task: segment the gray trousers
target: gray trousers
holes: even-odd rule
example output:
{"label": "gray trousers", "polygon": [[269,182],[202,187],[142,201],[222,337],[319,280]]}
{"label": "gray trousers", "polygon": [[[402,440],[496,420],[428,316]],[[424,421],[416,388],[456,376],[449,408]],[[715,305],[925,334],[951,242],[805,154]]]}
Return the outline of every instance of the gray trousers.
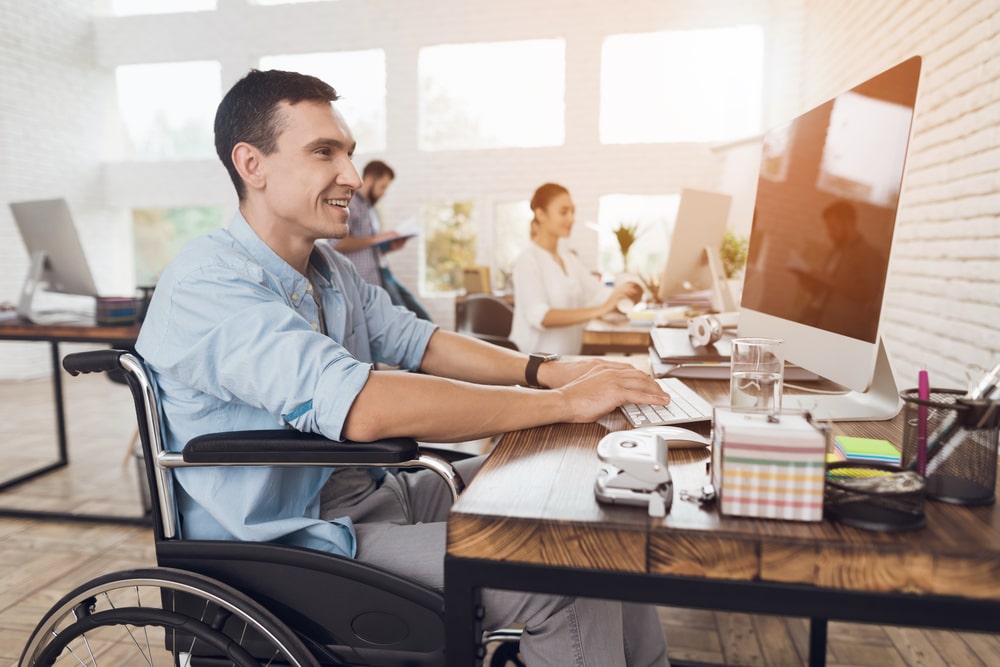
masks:
{"label": "gray trousers", "polygon": [[[489,631],[521,623],[525,626],[520,645],[522,655],[529,667],[663,667],[668,665],[666,640],[654,606],[614,601],[485,589],[481,595],[486,614],[482,626]],[[357,559],[394,572],[438,590],[443,590],[447,516],[452,497],[439,476],[431,471],[408,472],[388,476],[377,486],[366,470],[337,471],[323,490],[321,516],[326,519],[348,516],[354,521],[358,541]],[[469,482],[483,461],[480,456],[455,463],[464,480]]]}

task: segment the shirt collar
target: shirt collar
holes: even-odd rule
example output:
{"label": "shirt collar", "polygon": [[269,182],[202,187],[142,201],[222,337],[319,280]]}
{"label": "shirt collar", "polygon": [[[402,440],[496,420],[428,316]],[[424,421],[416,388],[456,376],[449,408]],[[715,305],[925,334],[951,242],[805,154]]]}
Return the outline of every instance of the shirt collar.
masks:
{"label": "shirt collar", "polygon": [[[308,278],[300,273],[274,252],[256,233],[250,226],[238,209],[229,226],[229,232],[235,242],[239,245],[270,274],[277,278],[288,293],[303,293],[308,283]],[[314,265],[318,252],[314,248],[309,264]],[[325,273],[320,267],[322,262],[315,266]]]}

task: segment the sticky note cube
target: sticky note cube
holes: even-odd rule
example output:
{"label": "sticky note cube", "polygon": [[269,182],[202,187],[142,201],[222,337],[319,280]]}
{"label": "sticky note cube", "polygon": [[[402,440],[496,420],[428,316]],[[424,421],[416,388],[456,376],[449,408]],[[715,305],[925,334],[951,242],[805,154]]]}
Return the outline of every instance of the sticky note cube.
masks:
{"label": "sticky note cube", "polygon": [[826,432],[813,425],[803,414],[780,415],[775,422],[762,414],[744,413],[716,410],[713,476],[719,495],[721,513],[731,515],[803,521],[822,521],[826,455]]}

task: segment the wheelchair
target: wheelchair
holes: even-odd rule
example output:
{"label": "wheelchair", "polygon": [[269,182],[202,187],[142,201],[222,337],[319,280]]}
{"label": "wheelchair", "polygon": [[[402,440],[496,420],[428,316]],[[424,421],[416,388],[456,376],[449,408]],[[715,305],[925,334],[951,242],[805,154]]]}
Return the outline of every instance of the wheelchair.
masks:
{"label": "wheelchair", "polygon": [[[444,605],[442,593],[379,568],[332,554],[283,544],[179,539],[171,470],[189,466],[312,465],[335,467],[367,466],[432,469],[443,478],[456,498],[463,485],[450,463],[456,454],[423,450],[412,439],[400,438],[368,443],[340,443],[293,430],[249,431],[203,435],[191,440],[181,453],[164,451],[157,395],[139,355],[121,350],[98,350],[67,355],[62,364],[71,375],[95,372],[120,373],[125,379],[133,396],[146,477],[152,497],[151,517],[157,566],[109,573],[81,585],[54,604],[33,630],[20,659],[20,667],[58,665],[171,665],[176,667],[257,666],[324,667],[366,665],[373,667],[431,666],[444,664]],[[495,645],[490,667],[523,666],[516,651],[520,630],[510,629],[484,635],[480,657],[485,656],[485,645]]]}

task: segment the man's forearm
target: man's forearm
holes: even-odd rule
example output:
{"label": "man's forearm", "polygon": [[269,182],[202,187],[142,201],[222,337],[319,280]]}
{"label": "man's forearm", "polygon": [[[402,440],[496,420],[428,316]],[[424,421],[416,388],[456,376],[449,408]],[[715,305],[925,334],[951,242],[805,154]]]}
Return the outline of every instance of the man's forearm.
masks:
{"label": "man's forearm", "polygon": [[525,384],[524,372],[527,362],[527,355],[467,336],[448,331],[438,330],[433,334],[420,366],[421,371],[433,375],[482,384],[501,385]]}
{"label": "man's forearm", "polygon": [[366,441],[389,437],[405,436],[431,442],[457,442],[477,439],[511,431],[563,420],[566,406],[557,393],[518,387],[485,386],[419,374],[395,372],[373,371],[366,385],[353,404],[343,429],[344,436],[351,440]]}

